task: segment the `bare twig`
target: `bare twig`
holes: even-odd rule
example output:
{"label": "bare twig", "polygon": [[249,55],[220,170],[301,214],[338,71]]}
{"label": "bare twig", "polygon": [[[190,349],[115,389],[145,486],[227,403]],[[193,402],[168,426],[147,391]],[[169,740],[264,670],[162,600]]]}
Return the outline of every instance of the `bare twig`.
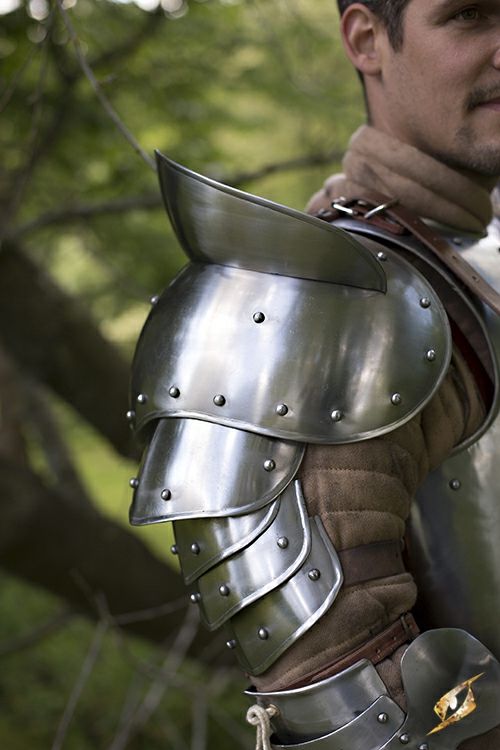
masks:
{"label": "bare twig", "polygon": [[[43,98],[48,68],[47,35],[43,43],[40,67],[36,89],[32,99],[33,107],[30,130],[27,141],[26,148],[28,155],[27,159],[10,181],[11,186],[5,208],[3,226],[0,232],[0,241],[8,235],[10,226],[19,209],[27,185],[31,177],[33,168],[37,158],[40,145],[39,140],[43,109]],[[47,20],[47,27],[50,28],[54,17],[50,14]]]}
{"label": "bare twig", "polygon": [[207,735],[208,713],[207,695],[203,689],[198,690],[192,701],[191,722],[192,731],[191,736],[191,750],[206,750],[207,746]]}
{"label": "bare twig", "polygon": [[70,724],[75,712],[83,690],[92,672],[100,653],[104,637],[110,624],[105,620],[100,620],[95,629],[94,634],[77,679],[72,690],[59,725],[56,734],[51,750],[61,750]]}
{"label": "bare twig", "polygon": [[32,61],[35,55],[39,51],[40,47],[32,46],[23,62],[14,74],[8,85],[6,87],[0,100],[0,114],[4,111],[13,95],[23,75]]}
{"label": "bare twig", "polygon": [[127,625],[136,622],[154,619],[179,610],[185,607],[187,598],[183,597],[172,602],[168,602],[159,606],[122,614],[114,617],[114,623],[120,626]]}
{"label": "bare twig", "polygon": [[82,70],[89,82],[103,108],[125,139],[147,164],[154,170],[156,169],[154,160],[142,148],[133,135],[123,122],[104,93],[95,76],[92,69],[87,60],[74,27],[64,6],[62,0],[56,0],[58,8],[60,12],[74,48],[77,59]]}
{"label": "bare twig", "polygon": [[287,160],[266,165],[256,170],[245,172],[241,172],[223,179],[225,183],[234,187],[238,187],[242,184],[256,181],[273,174],[292,171],[296,169],[303,169],[323,165],[327,163],[337,162],[342,159],[343,153],[334,149],[332,151],[306,155]]}
{"label": "bare twig", "polygon": [[125,58],[129,58],[141,45],[145,41],[162,27],[161,21],[167,19],[160,4],[157,9],[146,14],[146,19],[143,25],[135,31],[124,41],[118,42],[116,46],[106,50],[101,54],[88,62],[91,69],[95,70],[100,67],[121,62]]}
{"label": "bare twig", "polygon": [[149,720],[157,708],[169,686],[169,682],[181,666],[194,639],[199,625],[199,615],[198,610],[192,607],[188,607],[184,622],[166,657],[157,677],[152,683],[136,712],[130,715],[128,721],[120,727],[108,750],[124,750],[132,738]]}
{"label": "bare twig", "polygon": [[[18,227],[12,235],[13,240],[25,235],[47,227],[81,221],[100,216],[119,214],[135,210],[155,210],[163,206],[160,194],[144,193],[146,194],[105,201],[100,203],[69,206],[56,211],[52,211],[42,214],[37,218]],[[225,184],[237,187],[257,181],[270,175],[334,163],[342,158],[342,153],[335,150],[307,155],[288,160],[268,164],[252,171],[242,172],[216,178]]]}
{"label": "bare twig", "polygon": [[72,502],[87,505],[91,504],[90,497],[86,491],[74,464],[66,443],[62,438],[56,419],[45,395],[39,387],[33,383],[26,383],[26,418],[32,425],[39,439],[39,444],[44,455],[56,486],[61,491],[63,496]]}
{"label": "bare twig", "polygon": [[66,625],[75,615],[74,611],[65,607],[58,611],[53,617],[39,625],[36,626],[26,633],[20,635],[6,642],[0,643],[0,658],[32,647],[56,632]]}
{"label": "bare twig", "polygon": [[160,208],[162,203],[160,194],[146,194],[106,201],[99,203],[68,206],[62,209],[48,212],[41,215],[35,219],[20,226],[15,231],[15,239],[46,227],[81,221],[104,215],[120,214],[135,210],[148,210]]}

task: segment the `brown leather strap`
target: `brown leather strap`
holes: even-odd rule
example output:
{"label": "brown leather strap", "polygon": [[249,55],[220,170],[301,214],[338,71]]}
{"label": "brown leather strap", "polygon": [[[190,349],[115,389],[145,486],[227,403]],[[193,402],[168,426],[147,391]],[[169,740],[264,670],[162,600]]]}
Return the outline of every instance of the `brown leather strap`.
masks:
{"label": "brown leather strap", "polygon": [[285,689],[293,689],[305,686],[328,678],[346,669],[361,660],[366,659],[370,661],[375,665],[392,655],[399,647],[414,640],[419,634],[419,629],[411,613],[406,613],[395,623],[391,625],[358,648],[330,664],[306,675],[298,682],[291,685],[287,685]]}
{"label": "brown leather strap", "polygon": [[331,211],[320,211],[317,216],[330,222],[349,215],[345,210],[351,211],[351,218],[377,226],[395,234],[401,234],[401,228],[406,229],[440,259],[462,282],[471,291],[499,315],[500,313],[500,294],[483,279],[453,248],[445,239],[428,226],[414,213],[397,202],[371,190],[361,198],[347,201],[343,199],[333,203]]}
{"label": "brown leather strap", "polygon": [[380,578],[397,575],[405,572],[405,568],[402,555],[402,541],[384,541],[355,547],[338,552],[344,575],[343,586],[351,586]]}

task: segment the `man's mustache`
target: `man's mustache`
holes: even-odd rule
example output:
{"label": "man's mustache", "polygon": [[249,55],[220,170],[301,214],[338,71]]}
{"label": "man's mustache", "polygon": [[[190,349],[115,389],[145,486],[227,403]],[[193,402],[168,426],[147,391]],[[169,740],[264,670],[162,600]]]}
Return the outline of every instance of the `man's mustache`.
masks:
{"label": "man's mustache", "polygon": [[496,84],[489,87],[477,88],[471,93],[467,101],[467,109],[471,110],[484,103],[495,99],[500,99],[500,85]]}

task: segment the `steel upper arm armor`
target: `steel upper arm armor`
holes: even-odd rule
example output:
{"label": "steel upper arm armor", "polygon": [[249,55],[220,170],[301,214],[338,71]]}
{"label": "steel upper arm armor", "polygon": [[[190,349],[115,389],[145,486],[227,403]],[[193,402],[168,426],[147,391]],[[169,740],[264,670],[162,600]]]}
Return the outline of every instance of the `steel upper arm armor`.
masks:
{"label": "steel upper arm armor", "polygon": [[306,443],[351,443],[393,430],[413,417],[432,397],[445,375],[451,354],[451,340],[446,314],[430,285],[410,264],[371,240],[359,241],[317,219],[224,186],[193,173],[159,155],[158,162],[164,198],[175,231],[191,261],[154,304],[139,341],[133,368],[130,418],[137,433],[147,445],[135,488],[130,520],[136,525],[172,520],[183,574],[208,628],[226,625],[228,643],[247,672],[261,674],[333,604],[343,580],[340,561],[318,518],[309,518],[297,474]]}

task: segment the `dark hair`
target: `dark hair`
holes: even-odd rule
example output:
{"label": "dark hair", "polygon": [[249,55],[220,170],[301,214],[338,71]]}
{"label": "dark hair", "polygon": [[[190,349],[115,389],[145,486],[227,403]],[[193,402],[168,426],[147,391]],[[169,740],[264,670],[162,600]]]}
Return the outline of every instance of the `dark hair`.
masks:
{"label": "dark hair", "polygon": [[396,51],[401,48],[403,40],[403,18],[404,12],[410,0],[337,0],[341,16],[347,8],[355,2],[359,2],[367,7],[376,15],[380,17],[387,30],[388,37],[393,47]]}

